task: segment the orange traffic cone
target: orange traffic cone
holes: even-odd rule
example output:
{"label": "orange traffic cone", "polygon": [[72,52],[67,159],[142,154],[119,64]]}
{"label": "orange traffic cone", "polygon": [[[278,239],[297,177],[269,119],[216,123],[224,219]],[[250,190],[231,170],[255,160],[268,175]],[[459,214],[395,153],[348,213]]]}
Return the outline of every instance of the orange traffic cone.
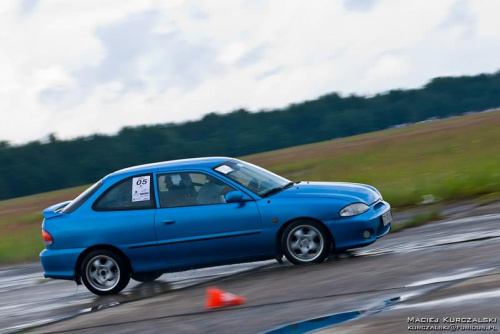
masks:
{"label": "orange traffic cone", "polygon": [[246,298],[232,294],[216,288],[207,288],[206,293],[207,297],[206,308],[209,309],[228,306],[233,306],[240,305],[246,302]]}

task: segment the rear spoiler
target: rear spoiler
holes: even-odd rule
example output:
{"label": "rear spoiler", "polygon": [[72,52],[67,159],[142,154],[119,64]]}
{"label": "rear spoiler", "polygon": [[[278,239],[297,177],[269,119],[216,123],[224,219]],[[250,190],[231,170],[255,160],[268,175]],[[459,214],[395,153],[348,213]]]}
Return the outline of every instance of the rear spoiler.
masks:
{"label": "rear spoiler", "polygon": [[43,210],[43,215],[45,219],[48,219],[53,217],[60,216],[62,213],[62,209],[68,205],[71,201],[66,201],[51,206]]}

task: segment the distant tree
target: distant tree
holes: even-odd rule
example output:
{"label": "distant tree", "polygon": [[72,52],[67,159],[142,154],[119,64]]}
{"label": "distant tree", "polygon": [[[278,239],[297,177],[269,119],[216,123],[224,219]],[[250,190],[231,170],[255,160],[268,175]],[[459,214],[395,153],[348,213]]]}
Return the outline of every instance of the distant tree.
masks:
{"label": "distant tree", "polygon": [[285,108],[252,113],[244,109],[239,109],[227,114],[213,112],[204,116],[201,120],[176,124],[161,124],[149,126],[124,127],[114,136],[96,135],[68,140],[59,140],[53,132],[43,142],[35,141],[19,146],[14,146],[5,141],[0,141],[0,199],[4,199],[90,183],[117,169],[144,163],[192,157],[216,155],[239,156],[384,129],[395,125],[422,121],[432,117],[442,117],[461,114],[465,112],[500,107],[500,72],[472,76],[435,78],[422,88],[407,90],[396,89],[369,97],[354,95],[343,97],[337,93],[326,94],[314,100],[292,104]]}

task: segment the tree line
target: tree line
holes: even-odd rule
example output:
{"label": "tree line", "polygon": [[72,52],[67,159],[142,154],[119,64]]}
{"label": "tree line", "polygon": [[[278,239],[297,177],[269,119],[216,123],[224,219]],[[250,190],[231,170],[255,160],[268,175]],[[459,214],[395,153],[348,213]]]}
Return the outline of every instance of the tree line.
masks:
{"label": "tree line", "polygon": [[370,97],[353,95],[343,97],[336,93],[327,94],[314,100],[293,104],[283,109],[255,112],[239,109],[227,114],[210,113],[200,120],[177,124],[164,124],[123,128],[115,135],[95,135],[68,140],[59,140],[52,134],[47,142],[35,141],[19,146],[14,146],[5,141],[0,141],[0,200],[90,183],[117,169],[144,163],[184,158],[216,155],[239,156],[375,131],[402,124],[413,123],[436,117],[440,118],[461,114],[467,112],[484,110],[500,106],[500,71],[493,74],[483,74],[474,76],[446,77],[435,78],[420,89],[393,90]]}

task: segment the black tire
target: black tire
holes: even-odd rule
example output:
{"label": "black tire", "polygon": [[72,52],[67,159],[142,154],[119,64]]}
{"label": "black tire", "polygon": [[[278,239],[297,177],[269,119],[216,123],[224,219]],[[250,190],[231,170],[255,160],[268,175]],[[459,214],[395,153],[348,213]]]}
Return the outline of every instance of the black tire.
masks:
{"label": "black tire", "polygon": [[294,264],[299,265],[310,263],[320,263],[324,261],[329,254],[331,247],[331,239],[330,235],[324,226],[317,222],[309,220],[299,220],[286,227],[281,236],[281,246],[284,254],[289,261]]}
{"label": "black tire", "polygon": [[142,283],[146,283],[155,281],[157,279],[162,276],[162,273],[155,272],[152,272],[148,273],[140,273],[134,274],[130,277],[134,280]]}
{"label": "black tire", "polygon": [[82,281],[89,291],[97,295],[109,295],[116,294],[123,290],[126,287],[130,280],[130,274],[127,265],[122,257],[111,251],[103,249],[93,251],[84,258],[81,268],[81,277]]}

